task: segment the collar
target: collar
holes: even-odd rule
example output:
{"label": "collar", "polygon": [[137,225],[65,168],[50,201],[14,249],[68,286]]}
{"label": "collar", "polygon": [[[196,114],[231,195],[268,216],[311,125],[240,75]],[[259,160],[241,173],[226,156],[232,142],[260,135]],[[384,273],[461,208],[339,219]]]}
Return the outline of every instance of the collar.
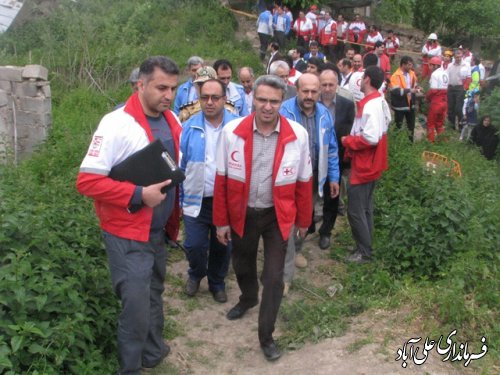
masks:
{"label": "collar", "polygon": [[362,116],[363,109],[366,103],[375,98],[382,96],[380,92],[377,90],[374,91],[374,92],[364,97],[363,99],[356,103],[357,105],[357,112],[356,117],[361,118]]}

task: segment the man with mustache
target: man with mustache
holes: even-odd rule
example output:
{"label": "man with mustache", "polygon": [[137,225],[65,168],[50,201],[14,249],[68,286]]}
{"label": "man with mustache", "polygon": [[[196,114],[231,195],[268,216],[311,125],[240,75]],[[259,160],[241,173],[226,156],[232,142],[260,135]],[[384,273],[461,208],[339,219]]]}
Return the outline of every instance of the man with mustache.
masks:
{"label": "man with mustache", "polygon": [[230,258],[230,248],[220,243],[216,237],[216,230],[212,220],[212,212],[215,176],[215,162],[216,146],[222,130],[226,123],[239,117],[224,108],[226,86],[219,80],[206,77],[196,80],[200,87],[200,97],[201,111],[184,123],[182,132],[180,149],[182,156],[180,166],[185,173],[187,179],[182,183],[181,200],[183,215],[185,238],[184,246],[189,264],[188,275],[185,292],[188,296],[193,297],[197,293],[202,279],[207,277],[209,289],[216,302],[223,303],[227,301],[225,290],[225,279],[227,275]]}
{"label": "man with mustache", "polygon": [[[309,137],[309,146],[314,179],[313,184],[314,201],[323,196],[323,192],[327,184],[332,200],[339,194],[339,170],[338,149],[334,126],[334,120],[330,112],[323,104],[319,103],[320,95],[320,80],[315,74],[305,73],[296,81],[297,96],[284,102],[280,110],[281,114],[290,119],[300,123],[307,130]],[[290,286],[294,273],[294,262],[297,267],[307,267],[307,259],[300,253],[301,241],[297,241],[297,247],[294,241],[294,236],[290,236],[285,263],[285,269],[284,280],[286,293]],[[309,228],[308,233],[313,233],[315,229],[314,221]]]}
{"label": "man with mustache", "polygon": [[163,340],[163,329],[164,321],[162,293],[164,289],[167,255],[165,245],[165,230],[170,238],[175,240],[178,233],[180,212],[178,203],[176,186],[162,193],[162,189],[170,184],[169,180],[147,186],[138,186],[130,182],[113,180],[108,175],[113,167],[157,139],[161,140],[167,151],[177,163],[179,156],[179,139],[182,128],[176,115],[169,110],[178,83],[179,67],[171,60],[162,56],[149,58],[141,64],[139,72],[138,91],[129,98],[124,106],[104,116],[95,132],[87,153],[81,165],[77,180],[77,188],[80,193],[93,199],[103,233],[113,288],[121,303],[121,311],[118,319],[117,346],[121,374],[140,374],[142,368],[150,368],[159,365],[171,350]]}

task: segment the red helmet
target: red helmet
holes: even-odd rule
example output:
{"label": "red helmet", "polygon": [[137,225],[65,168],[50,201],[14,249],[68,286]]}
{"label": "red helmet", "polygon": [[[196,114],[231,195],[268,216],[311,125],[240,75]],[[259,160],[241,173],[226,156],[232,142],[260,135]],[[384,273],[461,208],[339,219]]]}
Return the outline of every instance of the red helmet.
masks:
{"label": "red helmet", "polygon": [[436,56],[432,57],[429,61],[429,64],[436,65],[441,65],[441,61],[442,62],[440,57]]}

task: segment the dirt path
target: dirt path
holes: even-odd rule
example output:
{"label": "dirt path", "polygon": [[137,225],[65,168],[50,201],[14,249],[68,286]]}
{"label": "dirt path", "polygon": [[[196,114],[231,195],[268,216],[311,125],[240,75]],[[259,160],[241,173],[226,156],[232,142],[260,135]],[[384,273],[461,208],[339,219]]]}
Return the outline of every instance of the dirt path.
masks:
{"label": "dirt path", "polygon": [[[183,289],[186,278],[187,263],[178,249],[172,253],[173,262],[168,267],[169,279],[165,296],[165,308],[180,335],[170,341],[172,351],[163,364],[152,372],[157,375],[186,374],[246,375],[255,374],[301,374],[318,375],[337,374],[341,375],[362,374],[380,375],[393,374],[406,374],[466,375],[477,373],[470,368],[464,369],[462,364],[443,363],[435,350],[431,352],[427,361],[422,366],[416,366],[408,359],[408,368],[401,368],[402,361],[396,361],[397,351],[409,338],[421,336],[425,338],[426,334],[418,331],[418,323],[406,324],[408,311],[386,311],[370,310],[352,319],[347,331],[343,336],[324,340],[318,343],[308,343],[298,350],[284,351],[284,355],[275,364],[265,361],[258,344],[257,331],[258,308],[251,309],[240,321],[230,321],[225,318],[226,312],[238,301],[239,291],[232,269],[228,278],[227,289],[229,301],[224,304],[216,303],[209,292],[206,280],[202,282],[199,293],[192,299],[184,295]],[[310,263],[306,269],[298,271],[296,279],[306,278],[317,286],[327,286],[332,282],[327,272],[318,271],[338,266],[326,251],[320,251],[317,245],[318,235],[312,235],[306,242],[304,248]],[[292,288],[287,299],[301,299],[307,292],[299,288]],[[283,325],[283,317],[279,315],[275,337],[279,340]]]}

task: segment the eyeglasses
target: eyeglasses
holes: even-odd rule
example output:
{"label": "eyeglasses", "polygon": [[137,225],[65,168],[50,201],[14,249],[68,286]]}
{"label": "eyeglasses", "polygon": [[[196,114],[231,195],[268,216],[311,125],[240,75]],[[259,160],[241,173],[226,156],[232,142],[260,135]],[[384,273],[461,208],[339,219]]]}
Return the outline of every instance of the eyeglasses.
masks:
{"label": "eyeglasses", "polygon": [[260,97],[255,97],[255,99],[259,104],[264,105],[269,104],[273,107],[278,107],[281,105],[282,101],[283,100],[273,99],[268,99]]}
{"label": "eyeglasses", "polygon": [[225,96],[217,95],[201,95],[200,97],[200,101],[204,102],[208,102],[210,100],[215,103],[222,99]]}

